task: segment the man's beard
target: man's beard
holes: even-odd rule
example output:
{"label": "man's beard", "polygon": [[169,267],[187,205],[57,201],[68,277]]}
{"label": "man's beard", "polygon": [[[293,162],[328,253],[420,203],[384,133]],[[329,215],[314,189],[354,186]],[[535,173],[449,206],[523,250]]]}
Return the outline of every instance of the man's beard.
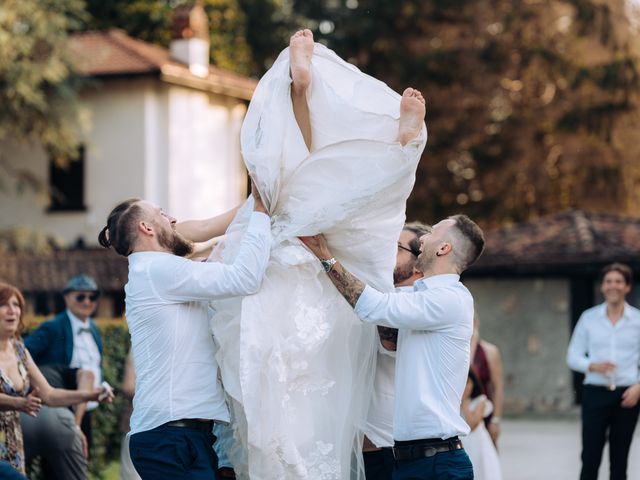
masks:
{"label": "man's beard", "polygon": [[413,265],[396,265],[393,273],[393,277],[394,285],[397,285],[405,281],[411,277],[413,273]]}
{"label": "man's beard", "polygon": [[172,230],[168,231],[163,229],[158,235],[158,241],[160,245],[168,250],[175,255],[180,257],[184,257],[192,253],[194,248],[193,243],[185,238],[177,232]]}

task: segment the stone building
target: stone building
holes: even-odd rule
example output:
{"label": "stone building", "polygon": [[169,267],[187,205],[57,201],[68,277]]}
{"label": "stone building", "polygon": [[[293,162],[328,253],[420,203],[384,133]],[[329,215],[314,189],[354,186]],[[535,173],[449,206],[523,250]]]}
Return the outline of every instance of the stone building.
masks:
{"label": "stone building", "polygon": [[[486,249],[480,260],[463,277],[474,296],[477,312],[481,320],[481,337],[500,346],[504,362],[506,412],[559,412],[569,410],[579,398],[581,376],[571,372],[566,365],[565,356],[571,333],[582,311],[602,301],[599,291],[599,272],[604,265],[616,261],[626,263],[633,268],[636,276],[640,275],[640,219],[573,211],[543,217],[533,222],[486,232]],[[640,288],[635,286],[628,300],[633,306],[640,306]]]}

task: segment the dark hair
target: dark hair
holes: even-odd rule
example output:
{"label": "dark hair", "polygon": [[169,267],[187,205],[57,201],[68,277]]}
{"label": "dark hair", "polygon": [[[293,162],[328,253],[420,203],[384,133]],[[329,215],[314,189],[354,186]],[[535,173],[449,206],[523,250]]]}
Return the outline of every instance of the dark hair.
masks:
{"label": "dark hair", "polygon": [[604,277],[609,273],[613,271],[620,273],[624,278],[626,284],[631,286],[633,274],[632,269],[628,266],[624,264],[620,263],[613,263],[604,267],[601,272],[601,284],[604,280]]}
{"label": "dark hair", "polygon": [[484,390],[478,376],[472,368],[468,372],[468,377],[471,381],[473,386],[470,396],[470,398],[475,398],[484,393]]}
{"label": "dark hair", "polygon": [[4,282],[0,282],[0,305],[6,305],[13,295],[17,298],[21,311],[18,323],[18,328],[17,332],[19,336],[24,329],[23,317],[25,308],[25,301],[23,296],[17,287],[10,284]]}
{"label": "dark hair", "polygon": [[420,254],[420,238],[431,231],[431,227],[422,223],[417,221],[413,221],[404,224],[403,231],[409,231],[416,236],[409,241],[409,246],[413,255],[417,258]]}
{"label": "dark hair", "polygon": [[485,242],[484,235],[480,227],[467,216],[465,215],[459,214],[449,217],[449,218],[455,221],[455,226],[470,243],[471,247],[463,259],[463,265],[459,265],[462,272],[463,271],[474,263],[479,257],[483,251]]}
{"label": "dark hair", "polygon": [[141,200],[137,198],[132,198],[121,203],[114,208],[109,215],[107,220],[107,224],[100,232],[98,238],[99,244],[106,248],[113,247],[117,253],[124,256],[128,256],[132,251],[135,238],[135,224],[141,217],[143,213],[142,207],[137,203]]}

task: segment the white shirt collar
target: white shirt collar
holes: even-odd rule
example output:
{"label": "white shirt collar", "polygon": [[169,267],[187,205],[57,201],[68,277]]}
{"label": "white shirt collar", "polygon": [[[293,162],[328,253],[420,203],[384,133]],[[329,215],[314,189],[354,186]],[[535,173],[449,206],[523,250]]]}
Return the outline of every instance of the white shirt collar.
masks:
{"label": "white shirt collar", "polygon": [[415,291],[419,291],[437,287],[451,285],[458,282],[461,277],[457,274],[440,274],[426,277],[420,279],[415,282],[413,287]]}
{"label": "white shirt collar", "polygon": [[89,328],[90,323],[88,318],[84,322],[76,316],[67,308],[66,312],[70,320],[72,328],[74,335],[77,334],[79,329],[84,328]]}
{"label": "white shirt collar", "polygon": [[[625,300],[624,305],[624,307],[622,316],[621,316],[620,320],[625,319],[630,319],[631,317],[631,307]],[[601,309],[601,314],[604,319],[608,322],[609,322],[609,320],[607,314],[607,305],[606,301],[600,305]]]}

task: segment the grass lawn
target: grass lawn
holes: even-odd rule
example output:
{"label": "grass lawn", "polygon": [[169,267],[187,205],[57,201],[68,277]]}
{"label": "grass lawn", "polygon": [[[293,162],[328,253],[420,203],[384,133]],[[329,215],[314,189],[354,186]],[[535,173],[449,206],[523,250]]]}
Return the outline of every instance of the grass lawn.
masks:
{"label": "grass lawn", "polygon": [[[120,464],[118,460],[113,460],[107,467],[103,473],[104,475],[103,480],[119,480],[120,468]],[[98,480],[99,477],[91,476],[91,480]]]}

